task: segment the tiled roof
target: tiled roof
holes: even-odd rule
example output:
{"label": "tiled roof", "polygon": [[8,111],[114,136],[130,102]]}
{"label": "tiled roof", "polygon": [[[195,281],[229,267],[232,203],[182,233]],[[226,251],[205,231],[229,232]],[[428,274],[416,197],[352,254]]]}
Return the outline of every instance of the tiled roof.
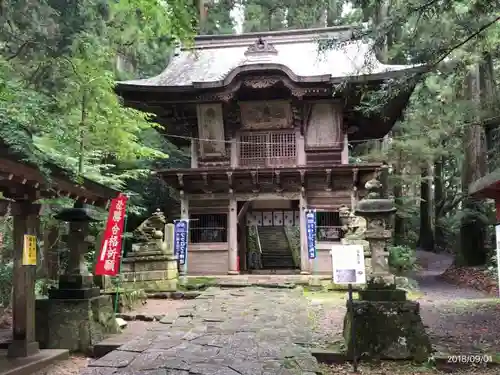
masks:
{"label": "tiled roof", "polygon": [[[371,45],[362,41],[348,41],[352,36],[352,29],[344,27],[246,34],[226,36],[203,36],[196,38],[194,48],[184,49],[174,58],[163,72],[157,76],[145,79],[118,82],[119,86],[168,87],[215,87],[228,84],[237,72],[241,71],[279,69],[286,72],[293,81],[322,81],[333,82],[362,76],[375,79],[392,72],[399,72],[416,67],[407,65],[385,65],[378,61]],[[321,40],[333,40],[341,41],[335,46],[320,52]]]}

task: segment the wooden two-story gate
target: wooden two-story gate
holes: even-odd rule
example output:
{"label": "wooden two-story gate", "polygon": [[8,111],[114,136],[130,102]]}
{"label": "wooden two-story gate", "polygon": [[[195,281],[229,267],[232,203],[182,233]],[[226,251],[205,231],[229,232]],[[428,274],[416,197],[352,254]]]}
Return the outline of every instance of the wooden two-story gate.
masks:
{"label": "wooden two-story gate", "polygon": [[159,175],[180,193],[181,217],[193,219],[190,234],[189,274],[234,274],[249,268],[247,261],[249,227],[254,226],[265,232],[267,227],[295,227],[300,233],[298,268],[305,274],[311,271],[307,256],[305,224],[305,210],[310,208],[318,210],[318,243],[319,271],[329,271],[328,252],[338,239],[338,208],[342,205],[352,206],[363,192],[364,184],[378,168],[379,164],[349,164],[349,146],[368,139],[382,138],[391,128],[407,102],[411,89],[403,90],[387,104],[380,115],[368,115],[356,110],[365,92],[378,89],[387,79],[420,71],[419,67],[385,65],[377,61],[368,44],[354,41],[322,53],[318,53],[318,39],[350,40],[353,31],[347,27],[271,32],[225,36],[203,36],[196,38],[194,48],[183,50],[159,76],[142,80],[119,82],[116,90],[124,99],[126,105],[155,114],[158,122],[165,125],[165,134],[176,136],[170,139],[181,147],[191,147],[191,169],[159,171]]}

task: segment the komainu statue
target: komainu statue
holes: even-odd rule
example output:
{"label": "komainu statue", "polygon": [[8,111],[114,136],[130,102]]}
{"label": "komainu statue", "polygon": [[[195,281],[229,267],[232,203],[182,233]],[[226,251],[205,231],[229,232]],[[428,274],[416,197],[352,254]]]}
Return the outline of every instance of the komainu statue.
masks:
{"label": "komainu statue", "polygon": [[364,235],[367,229],[367,222],[363,217],[357,216],[346,206],[342,205],[339,209],[339,214],[342,225],[343,238],[348,239],[364,239]]}
{"label": "komainu statue", "polygon": [[157,209],[150,218],[147,219],[138,226],[133,232],[133,239],[139,243],[155,242],[159,240],[163,240],[165,227],[167,221],[163,213],[158,209]]}

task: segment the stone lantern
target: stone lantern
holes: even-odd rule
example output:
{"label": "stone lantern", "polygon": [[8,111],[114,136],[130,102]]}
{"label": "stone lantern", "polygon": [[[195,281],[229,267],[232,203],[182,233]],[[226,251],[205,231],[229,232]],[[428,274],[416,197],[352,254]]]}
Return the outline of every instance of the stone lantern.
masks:
{"label": "stone lantern", "polygon": [[[391,225],[390,224],[396,211],[394,200],[388,198],[384,191],[384,187],[376,177],[366,183],[365,187],[368,191],[366,197],[359,202],[355,210],[355,215],[363,217],[366,221],[366,230],[363,237],[368,241],[370,246],[371,278],[388,283],[394,284],[394,276],[390,273],[388,261],[389,255],[387,247],[392,237]],[[386,167],[381,173],[387,173]]]}
{"label": "stone lantern", "polygon": [[[420,316],[419,303],[406,300],[406,291],[397,289],[394,280],[394,276],[389,271],[387,246],[392,236],[390,223],[396,211],[393,199],[389,199],[384,184],[375,178],[367,182],[365,186],[368,192],[365,198],[358,203],[355,213],[366,220],[366,230],[364,234],[365,239],[369,242],[371,255],[371,272],[365,289],[359,291],[359,300],[353,300],[350,312],[345,315],[343,333],[348,356],[353,356],[355,349],[358,357],[361,354],[370,358],[382,359],[413,360],[419,362],[425,362],[430,354],[432,347]],[[388,173],[388,169],[385,165],[381,172],[381,181],[386,180],[384,173]]]}
{"label": "stone lantern", "polygon": [[91,244],[95,243],[95,239],[89,235],[89,223],[101,220],[94,211],[84,206],[80,203],[75,203],[74,207],[62,210],[54,218],[69,223],[69,231],[66,239],[69,249],[69,256],[68,263],[65,273],[59,277],[58,288],[49,289],[49,299],[37,299],[36,304],[36,316],[37,338],[41,347],[57,349],[65,349],[87,353],[107,334],[118,332],[111,296],[100,294],[100,288],[94,285],[92,275],[87,268],[85,257]]}
{"label": "stone lantern", "polygon": [[86,299],[98,296],[100,293],[100,288],[95,286],[93,280],[93,275],[88,270],[85,257],[88,252],[90,245],[95,243],[95,238],[89,235],[89,223],[101,220],[94,211],[77,202],[73,208],[64,209],[55,216],[56,219],[69,223],[69,231],[66,239],[69,249],[68,265],[64,274],[59,277],[59,288],[49,290],[49,298],[66,299]]}

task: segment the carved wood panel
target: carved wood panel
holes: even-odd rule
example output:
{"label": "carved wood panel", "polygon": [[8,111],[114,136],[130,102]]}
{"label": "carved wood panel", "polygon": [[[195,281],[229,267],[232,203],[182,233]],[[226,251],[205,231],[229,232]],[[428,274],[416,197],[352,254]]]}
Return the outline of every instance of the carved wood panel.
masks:
{"label": "carved wood panel", "polygon": [[226,146],[224,132],[222,104],[220,103],[211,103],[209,104],[199,104],[197,107],[198,125],[199,137],[203,140],[199,142],[200,148],[200,158],[226,157]]}
{"label": "carved wood panel", "polygon": [[241,122],[244,129],[252,130],[275,129],[280,129],[293,127],[290,104],[288,101],[259,101],[243,102],[239,103],[241,111]]}
{"label": "carved wood panel", "polygon": [[311,108],[311,112],[307,126],[306,139],[306,148],[316,148],[341,147],[342,143],[342,114],[341,107],[334,103],[314,103]]}

